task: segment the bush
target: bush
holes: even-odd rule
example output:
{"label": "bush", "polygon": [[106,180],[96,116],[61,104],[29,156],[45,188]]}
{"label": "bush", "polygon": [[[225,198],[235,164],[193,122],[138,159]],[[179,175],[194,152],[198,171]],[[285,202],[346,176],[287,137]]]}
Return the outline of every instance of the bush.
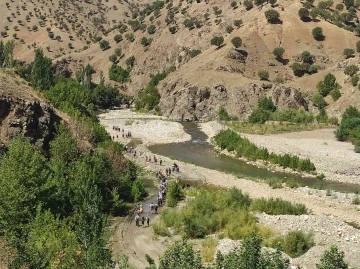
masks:
{"label": "bush", "polygon": [[292,231],[287,234],[286,235],[277,237],[273,239],[269,246],[274,248],[279,247],[287,254],[291,257],[294,258],[298,257],[306,253],[310,248],[314,246],[314,244],[313,235],[309,233],[307,234],[301,231]]}
{"label": "bush", "polygon": [[190,57],[193,58],[197,56],[203,52],[199,49],[194,49],[190,51]]}
{"label": "bush", "polygon": [[358,75],[354,75],[351,79],[351,82],[352,86],[355,86],[353,87],[357,86],[357,85],[359,81],[359,76]]}
{"label": "bush", "polygon": [[234,28],[231,26],[227,26],[226,29],[226,31],[229,35],[232,31],[233,33]]}
{"label": "bush", "polygon": [[331,89],[330,94],[331,96],[334,101],[338,100],[341,96],[341,93],[339,89],[337,88],[336,88],[332,90]]}
{"label": "bush", "polygon": [[320,264],[316,264],[316,268],[319,269],[347,269],[349,268],[347,264],[345,263],[344,258],[345,255],[343,251],[339,251],[336,245],[333,245],[329,250],[325,251],[325,252],[320,261]]}
{"label": "bush", "polygon": [[134,202],[138,202],[139,201],[145,197],[146,197],[147,193],[145,186],[143,181],[139,179],[135,180],[132,186],[131,190],[131,194]]}
{"label": "bush", "polygon": [[108,41],[104,40],[103,40],[98,44],[100,44],[100,48],[103,50],[107,50],[110,46],[110,43]]}
{"label": "bush", "polygon": [[253,1],[251,0],[245,0],[244,3],[243,3],[247,11],[248,10],[249,10],[253,8]]}
{"label": "bush", "polygon": [[234,20],[234,26],[237,26],[235,27],[240,28],[243,23],[244,22],[240,19],[238,20]]}
{"label": "bush", "polygon": [[280,21],[280,16],[279,12],[273,9],[272,9],[265,11],[265,16],[268,22],[272,24],[279,23]]}
{"label": "bush", "polygon": [[344,70],[344,74],[345,74],[352,77],[353,76],[359,71],[359,68],[355,65],[350,65],[346,66]]}
{"label": "bush", "polygon": [[345,48],[343,52],[343,54],[347,60],[349,58],[355,57],[354,53],[355,53],[354,49],[349,48]]}
{"label": "bush", "polygon": [[255,109],[254,109],[250,115],[249,114],[248,121],[251,123],[256,123],[263,124],[267,121],[269,120],[270,116],[270,112],[259,108]]}
{"label": "bush", "polygon": [[166,202],[169,207],[175,207],[182,198],[183,200],[184,195],[181,187],[179,183],[174,181],[169,184],[166,197]]}
{"label": "bush", "polygon": [[112,65],[109,70],[109,76],[110,80],[116,81],[120,83],[124,83],[124,82],[128,81],[128,80],[130,76],[130,72],[127,70],[122,68],[122,67],[114,65]]}
{"label": "bush", "polygon": [[211,40],[211,45],[213,45],[217,46],[217,48],[221,47],[223,45],[224,39],[222,36],[214,36]]}
{"label": "bush", "polygon": [[227,110],[223,107],[221,107],[218,113],[219,119],[219,120],[224,121],[229,121],[231,118],[228,113]]}
{"label": "bush", "polygon": [[259,198],[252,201],[250,210],[254,211],[263,212],[270,215],[299,215],[308,214],[308,211],[305,205],[301,204],[293,204],[290,202],[283,200],[279,198],[273,198],[267,199],[263,198]]}
{"label": "bush", "polygon": [[268,80],[269,78],[269,72],[266,70],[259,70],[258,72],[258,76],[260,79],[261,80]]}
{"label": "bush", "polygon": [[114,36],[114,40],[117,44],[118,43],[121,41],[122,41],[123,37],[122,39],[122,35],[118,34]]}
{"label": "bush", "polygon": [[359,52],[360,52],[360,39],[358,42],[357,40],[356,47],[356,51]]}
{"label": "bush", "polygon": [[301,58],[304,63],[307,63],[312,64],[313,62],[313,57],[310,52],[306,51],[303,51],[301,55]]}
{"label": "bush", "polygon": [[315,27],[314,29],[313,27],[312,34],[315,40],[320,41],[324,40],[324,38],[323,31],[321,27]]}
{"label": "bush", "polygon": [[264,98],[260,98],[258,102],[258,108],[268,111],[273,112],[276,110],[276,107],[273,102],[271,98],[262,97]]}

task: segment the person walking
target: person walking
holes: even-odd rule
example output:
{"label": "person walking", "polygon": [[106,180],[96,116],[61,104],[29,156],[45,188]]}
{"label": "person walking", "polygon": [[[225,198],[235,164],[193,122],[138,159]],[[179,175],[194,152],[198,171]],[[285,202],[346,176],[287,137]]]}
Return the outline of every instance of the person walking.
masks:
{"label": "person walking", "polygon": [[141,219],[142,225],[144,228],[145,221],[145,217],[143,215]]}
{"label": "person walking", "polygon": [[139,218],[140,218],[137,213],[135,217],[136,226],[139,226]]}
{"label": "person walking", "polygon": [[147,225],[149,228],[150,219],[149,215],[147,215],[146,218]]}

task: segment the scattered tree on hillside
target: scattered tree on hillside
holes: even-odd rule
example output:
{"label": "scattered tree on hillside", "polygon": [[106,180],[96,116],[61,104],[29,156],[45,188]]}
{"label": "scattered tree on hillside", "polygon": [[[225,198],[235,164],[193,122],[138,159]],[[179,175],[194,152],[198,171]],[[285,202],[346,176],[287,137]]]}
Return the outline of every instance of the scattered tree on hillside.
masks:
{"label": "scattered tree on hillside", "polygon": [[15,44],[13,40],[7,41],[5,44],[1,39],[0,42],[0,68],[11,68],[13,65],[13,53],[15,45]]}
{"label": "scattered tree on hillside", "polygon": [[117,60],[117,56],[115,54],[111,54],[113,55],[109,56],[109,61],[112,61],[110,62],[115,63]]}
{"label": "scattered tree on hillside", "polygon": [[155,25],[151,25],[147,28],[147,32],[150,34],[154,34],[156,32],[156,28]]}
{"label": "scattered tree on hillside", "polygon": [[234,22],[234,26],[237,26],[235,27],[240,28],[243,23],[243,22],[240,18],[239,20],[235,20]]}
{"label": "scattered tree on hillside", "polygon": [[277,0],[270,0],[269,3],[270,3],[273,8],[277,2]]}
{"label": "scattered tree on hillside", "polygon": [[118,34],[114,36],[114,40],[117,44],[118,43],[121,41],[122,41],[123,37],[122,39],[122,35]]}
{"label": "scattered tree on hillside", "polygon": [[276,47],[273,51],[274,52],[272,52],[274,56],[275,56],[277,60],[282,60],[283,55],[285,51],[284,48],[280,47]]}
{"label": "scattered tree on hillside", "polygon": [[231,42],[236,49],[237,49],[242,46],[242,39],[239,37],[236,37],[232,38]]}
{"label": "scattered tree on hillside", "polygon": [[231,7],[234,9],[236,9],[238,6],[236,1],[232,1],[231,3]]}
{"label": "scattered tree on hillside", "polygon": [[346,59],[355,57],[354,53],[355,55],[355,53],[354,49],[349,48],[345,48],[343,52],[343,56],[344,55]]}
{"label": "scattered tree on hillside", "polygon": [[317,93],[312,96],[312,101],[316,107],[319,107],[317,108],[321,109],[325,108],[327,104],[325,100],[324,101],[324,97],[319,93]]}
{"label": "scattered tree on hillside", "polygon": [[249,10],[253,8],[253,4],[252,0],[245,0],[243,4],[245,6],[246,10]]}
{"label": "scattered tree on hillside", "polygon": [[312,34],[315,40],[320,41],[324,40],[324,38],[323,31],[321,27],[315,27],[314,29],[313,27]]}
{"label": "scattered tree on hillside", "polygon": [[347,66],[346,66],[344,70],[344,74],[345,74],[352,77],[353,76],[359,71],[359,70],[358,66],[354,65],[349,65]]}
{"label": "scattered tree on hillside", "polygon": [[134,56],[130,56],[125,62],[128,67],[132,68],[134,66],[135,62],[135,57]]}
{"label": "scattered tree on hillside", "polygon": [[330,92],[331,91],[336,88],[340,88],[339,84],[336,81],[336,77],[332,74],[330,73],[326,75],[323,81],[321,81],[317,84],[317,88],[322,96],[326,97]]}
{"label": "scattered tree on hillside", "polygon": [[300,17],[302,21],[306,21],[309,17],[310,13],[308,9],[304,8],[300,8],[298,12],[299,16]]}
{"label": "scattered tree on hillside", "polygon": [[49,90],[50,88],[53,84],[53,76],[52,63],[51,59],[46,57],[41,49],[36,49],[35,52],[35,58],[32,64],[31,65],[31,69],[30,80],[32,84],[33,87],[45,91],[45,90]]}
{"label": "scattered tree on hillside", "polygon": [[122,55],[122,49],[121,48],[117,48],[114,50],[114,54],[119,57],[123,56]]}
{"label": "scattered tree on hillside", "polygon": [[265,11],[265,16],[268,22],[272,24],[279,23],[280,21],[280,16],[279,12],[273,9],[272,9]]}
{"label": "scattered tree on hillside", "polygon": [[223,45],[224,41],[224,38],[221,36],[214,36],[211,40],[211,45],[217,46],[217,48],[219,48]]}
{"label": "scattered tree on hillside", "polygon": [[102,40],[101,42],[100,40],[99,46],[100,44],[100,48],[103,50],[106,50],[110,48],[110,43],[108,41],[104,40]]}
{"label": "scattered tree on hillside", "polygon": [[325,251],[325,252],[322,257],[319,264],[315,265],[317,269],[347,269],[349,268],[347,264],[346,264],[344,260],[344,256],[345,256],[343,251],[339,251],[338,247],[334,244],[329,250]]}

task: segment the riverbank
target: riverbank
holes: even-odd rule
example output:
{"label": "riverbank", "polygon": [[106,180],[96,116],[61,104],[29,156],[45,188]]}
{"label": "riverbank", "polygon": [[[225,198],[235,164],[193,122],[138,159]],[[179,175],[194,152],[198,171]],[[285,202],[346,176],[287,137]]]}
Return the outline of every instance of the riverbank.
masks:
{"label": "riverbank", "polygon": [[[260,135],[240,134],[245,137],[258,146],[267,148],[271,152],[278,154],[292,154],[304,159],[309,158],[315,165],[317,173],[323,173],[327,180],[337,181],[347,183],[360,184],[360,154],[354,152],[354,146],[350,143],[337,141],[332,129],[319,129],[319,130],[277,134],[271,135]],[[202,131],[208,135],[210,139],[225,127],[221,123],[214,121],[200,124]]]}
{"label": "riverbank", "polygon": [[[274,189],[264,183],[239,178],[233,175],[183,162],[176,161],[180,168],[180,172],[172,173],[171,178],[191,181],[196,180],[224,188],[236,187],[247,193],[253,198],[280,198],[291,202],[304,204],[313,214],[304,219],[302,226],[298,226],[299,222],[295,217],[282,221],[282,217],[270,217],[259,218],[260,222],[282,232],[284,226],[290,223],[288,230],[296,230],[308,224],[308,229],[315,233],[317,245],[299,261],[299,265],[305,263],[308,268],[314,268],[325,248],[335,243],[345,247],[346,259],[354,266],[358,262],[353,257],[360,242],[360,233],[348,224],[355,226],[360,225],[360,206],[352,204],[355,194],[343,194],[335,192],[328,193],[323,190],[317,190],[304,187],[295,189],[288,188]],[[132,118],[126,118],[127,111],[118,111],[102,118],[101,121],[106,123],[105,127],[109,133],[113,132],[111,122],[118,122],[115,117],[122,119],[126,129],[132,132],[134,138],[142,138],[146,144],[137,145],[138,152],[143,152],[142,156],[133,157],[129,154],[125,155],[134,161],[145,169],[154,172],[170,167],[174,161],[170,158],[162,156],[156,156],[164,161],[162,166],[145,160],[145,156],[155,155],[149,151],[147,144],[152,143],[154,136],[161,140],[155,143],[166,141],[171,142],[179,142],[178,138],[184,135],[184,128],[177,128],[174,133],[164,131],[160,128],[171,128],[168,121],[164,121],[166,127],[152,123],[146,127],[152,127],[142,134],[135,132],[137,125],[143,125],[152,121],[161,121],[161,119],[143,117],[139,123],[130,120],[139,120],[139,115],[131,113]],[[118,254],[125,249],[129,249],[126,253],[130,258],[132,264],[141,264],[140,268],[147,263],[143,255],[144,249],[143,245],[146,244],[146,249],[156,260],[169,243],[164,239],[158,240],[151,229],[135,229],[134,224],[130,221],[120,225],[115,230],[113,245],[114,253]],[[204,123],[208,129],[207,133],[213,132],[214,135],[223,126],[212,123]],[[126,144],[130,140],[120,136],[114,139]],[[323,242],[321,238],[327,236],[331,231],[331,238]],[[312,223],[320,223],[316,227]],[[337,221],[323,221],[327,219]],[[156,247],[156,251],[151,249]]]}
{"label": "riverbank", "polygon": [[190,140],[191,136],[185,132],[183,126],[177,122],[167,121],[164,117],[153,115],[141,114],[133,112],[129,109],[121,109],[117,110],[112,110],[98,115],[99,120],[111,136],[116,141],[121,141],[124,143],[130,142],[131,138],[122,138],[122,132],[113,130],[113,126],[117,126],[126,133],[130,131],[133,138],[141,139],[142,143],[148,146],[154,144],[163,144],[177,142],[182,142]]}

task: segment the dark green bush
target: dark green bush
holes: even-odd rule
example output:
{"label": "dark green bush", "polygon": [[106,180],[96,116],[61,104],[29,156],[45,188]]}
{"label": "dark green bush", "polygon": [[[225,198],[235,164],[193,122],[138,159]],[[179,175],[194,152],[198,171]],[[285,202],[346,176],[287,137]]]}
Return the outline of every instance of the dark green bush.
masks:
{"label": "dark green bush", "polygon": [[109,77],[111,80],[119,82],[119,83],[123,83],[128,81],[130,77],[130,71],[121,67],[116,65],[112,65],[109,70]]}
{"label": "dark green bush", "polygon": [[259,198],[252,201],[250,209],[251,210],[253,211],[264,212],[270,215],[299,215],[308,214],[308,211],[305,205],[301,204],[293,204],[290,202],[283,200],[279,198],[273,198],[267,199],[263,198]]}

